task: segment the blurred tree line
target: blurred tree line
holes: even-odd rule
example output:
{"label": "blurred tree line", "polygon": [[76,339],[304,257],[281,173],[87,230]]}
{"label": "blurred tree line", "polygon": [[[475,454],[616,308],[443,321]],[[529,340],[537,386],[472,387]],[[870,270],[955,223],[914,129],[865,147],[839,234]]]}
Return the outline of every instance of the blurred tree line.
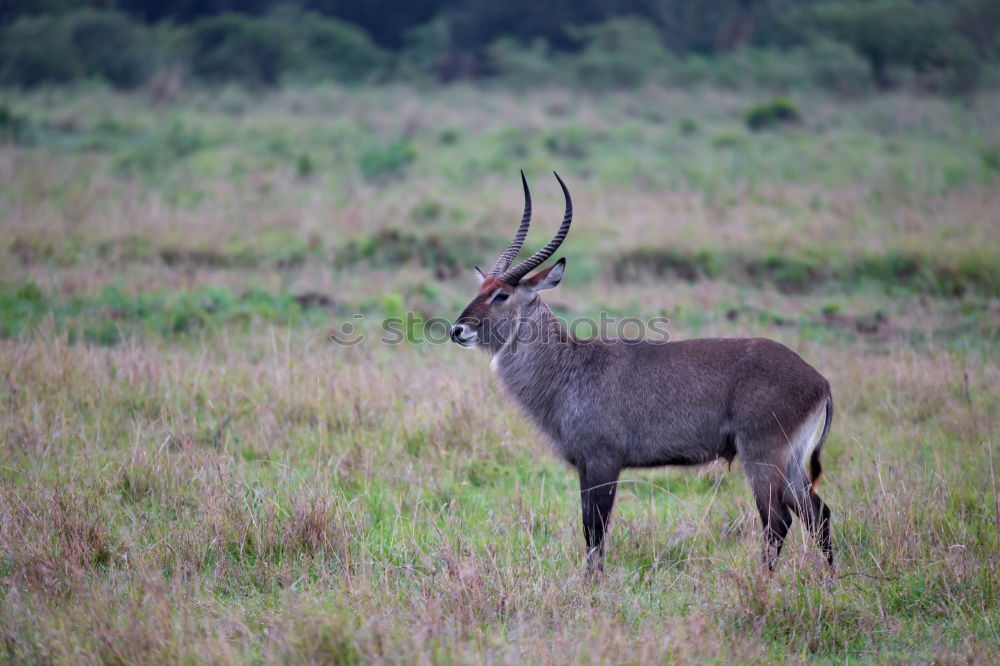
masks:
{"label": "blurred tree line", "polygon": [[123,88],[138,86],[167,70],[209,82],[234,81],[253,86],[326,79],[341,81],[494,78],[522,85],[558,81],[590,87],[627,87],[648,83],[788,87],[810,85],[848,91],[911,85],[943,91],[964,91],[994,80],[1000,57],[1000,0],[561,0],[301,0],[297,2],[259,0],[0,0],[0,84],[26,87],[91,78]]}

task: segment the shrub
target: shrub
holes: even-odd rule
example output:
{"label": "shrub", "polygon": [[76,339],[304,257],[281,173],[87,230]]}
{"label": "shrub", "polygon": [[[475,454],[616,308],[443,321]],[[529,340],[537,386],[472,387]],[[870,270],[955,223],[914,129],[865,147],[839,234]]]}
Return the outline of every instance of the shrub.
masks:
{"label": "shrub", "polygon": [[925,87],[932,90],[942,90],[950,92],[965,92],[974,89],[979,81],[981,73],[980,60],[972,44],[961,36],[954,34],[946,34],[934,44],[927,57],[918,80]]}
{"label": "shrub", "polygon": [[985,167],[990,170],[1000,172],[1000,145],[984,146],[980,151],[980,157]]}
{"label": "shrub", "polygon": [[868,62],[871,77],[880,88],[887,88],[893,84],[891,73],[893,67],[902,67],[917,72],[945,71],[948,87],[967,87],[975,82],[977,63],[975,49],[963,36],[954,32],[951,25],[951,17],[945,7],[938,3],[922,3],[905,0],[873,0],[869,2],[835,0],[816,3],[795,14],[793,20],[805,32],[816,32],[849,45]]}
{"label": "shrub", "polygon": [[45,296],[35,283],[29,282],[21,284],[0,283],[0,337],[12,337],[17,335],[26,328],[33,324],[44,315],[49,305]]}
{"label": "shrub", "polygon": [[997,39],[1000,34],[1000,5],[994,0],[961,0],[954,5],[954,25],[957,30],[975,49],[978,55],[985,59],[1000,57],[1000,40]]}
{"label": "shrub", "polygon": [[703,250],[695,253],[671,248],[661,248],[646,247],[624,251],[610,263],[610,271],[614,280],[621,282],[636,280],[648,275],[658,278],[674,278],[690,281],[706,278],[710,279],[720,276],[729,264],[727,257],[715,251]]}
{"label": "shrub", "polygon": [[152,52],[142,26],[132,22],[122,13],[111,11],[84,10],[65,17],[67,35],[85,76],[101,77],[117,88],[131,88],[142,84],[149,74]]}
{"label": "shrub", "polygon": [[193,25],[188,38],[190,63],[195,76],[212,81],[238,81],[250,86],[268,86],[278,84],[290,58],[289,46],[292,40],[282,24],[230,13],[204,19]]}
{"label": "shrub", "polygon": [[543,84],[552,80],[557,72],[548,45],[542,40],[536,40],[526,46],[508,37],[493,42],[487,50],[492,72],[506,83],[516,86],[529,86]]}
{"label": "shrub", "polygon": [[82,72],[79,62],[62,20],[47,16],[36,18],[22,18],[0,31],[0,84],[33,87],[47,83],[56,83],[70,81],[80,76]]}
{"label": "shrub", "polygon": [[407,139],[399,139],[383,149],[375,148],[367,150],[360,155],[358,165],[364,178],[370,180],[399,176],[403,173],[406,167],[416,159],[416,152]]}
{"label": "shrub", "polygon": [[699,132],[699,125],[696,120],[688,117],[683,117],[679,123],[679,128],[682,135],[693,135]]}
{"label": "shrub", "polygon": [[624,88],[638,86],[655,77],[657,70],[670,61],[671,57],[662,42],[660,33],[654,25],[640,18],[627,17],[614,19],[588,26],[568,29],[569,33],[584,44],[582,52],[571,60],[577,77],[583,85],[601,88]]}
{"label": "shrub", "polygon": [[863,92],[871,88],[871,80],[867,63],[856,51],[846,44],[823,38],[817,38],[796,51],[792,56],[806,65],[811,83],[820,87],[848,94]]}
{"label": "shrub", "polygon": [[830,88],[842,93],[858,93],[872,87],[867,63],[849,46],[823,38],[818,39],[793,49],[783,50],[771,48],[745,48],[735,52],[717,54],[711,57],[695,56],[671,60],[664,72],[665,79],[677,87],[704,84],[720,87],[750,90],[768,89],[781,91],[815,87]]}
{"label": "shrub", "polygon": [[448,68],[449,55],[453,49],[452,38],[453,34],[448,21],[440,16],[421,25],[414,27],[407,31],[405,45],[396,63],[395,75],[412,80],[427,80],[428,75],[434,78],[444,78]]}
{"label": "shrub", "polygon": [[574,125],[558,127],[548,131],[544,138],[544,144],[547,150],[554,156],[570,159],[583,159],[588,156],[593,137],[587,129]]}
{"label": "shrub", "polygon": [[299,179],[308,179],[315,172],[316,168],[315,162],[309,153],[301,153],[296,161],[296,174]]}
{"label": "shrub", "polygon": [[788,99],[778,97],[768,102],[755,105],[748,110],[745,115],[745,121],[750,130],[757,131],[785,124],[799,122],[800,116],[796,108]]}
{"label": "shrub", "polygon": [[0,35],[0,83],[31,87],[49,83],[63,83],[82,77],[99,77],[120,88],[130,88],[142,83],[148,75],[153,52],[143,26],[132,22],[120,12],[85,9],[58,17],[22,18],[5,28]]}
{"label": "shrub", "polygon": [[497,245],[499,239],[489,236],[462,234],[452,234],[445,236],[437,234],[419,234],[386,227],[371,236],[365,236],[347,243],[337,252],[334,263],[337,268],[349,267],[364,261],[372,266],[393,268],[409,263],[434,269],[449,277],[467,270]]}
{"label": "shrub", "polygon": [[30,142],[34,136],[34,128],[30,118],[11,109],[4,105],[0,105],[0,144],[9,142],[17,144]]}
{"label": "shrub", "polygon": [[673,83],[681,85],[698,83],[730,88],[758,88],[785,89],[802,86],[807,83],[808,76],[799,60],[777,50],[746,48],[736,52],[719,54],[711,57],[691,56],[680,62],[672,63],[667,72]]}
{"label": "shrub", "polygon": [[347,82],[359,81],[371,77],[387,65],[389,61],[389,55],[376,45],[364,31],[347,23],[313,14],[305,14],[297,24],[301,30],[301,37],[296,35],[296,42],[302,45],[303,52],[297,57],[305,62],[315,78],[330,78]]}
{"label": "shrub", "polygon": [[281,11],[269,17],[252,17],[235,14],[226,14],[201,20],[192,26],[188,40],[189,59],[194,75],[212,81],[235,81],[251,86],[273,86],[288,78],[311,79],[333,79],[351,82],[368,78],[386,66],[389,60],[387,53],[373,43],[365,32],[347,23],[309,13],[301,14],[291,11]]}
{"label": "shrub", "polygon": [[439,220],[443,218],[446,212],[444,206],[438,201],[431,199],[422,199],[411,211],[411,219],[418,224],[428,224]]}

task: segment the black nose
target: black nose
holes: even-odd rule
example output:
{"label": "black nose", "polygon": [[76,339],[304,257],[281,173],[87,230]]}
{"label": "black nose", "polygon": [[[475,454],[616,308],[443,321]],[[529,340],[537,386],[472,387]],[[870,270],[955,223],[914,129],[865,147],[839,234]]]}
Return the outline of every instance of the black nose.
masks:
{"label": "black nose", "polygon": [[461,324],[456,324],[451,328],[450,333],[451,341],[458,342],[464,330],[464,326]]}

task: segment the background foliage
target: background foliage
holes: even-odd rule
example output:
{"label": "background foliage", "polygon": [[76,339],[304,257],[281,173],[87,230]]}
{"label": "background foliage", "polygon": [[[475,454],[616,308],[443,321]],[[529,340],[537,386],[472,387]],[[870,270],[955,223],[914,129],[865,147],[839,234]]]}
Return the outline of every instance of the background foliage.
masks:
{"label": "background foliage", "polygon": [[1000,11],[991,0],[730,0],[708,3],[691,0],[636,0],[565,2],[449,0],[346,2],[323,0],[296,2],[142,2],[138,0],[80,3],[13,0],[0,11],[0,82],[25,86],[95,77],[124,88],[135,86],[164,69],[178,68],[199,79],[269,86],[295,79],[358,81],[379,78],[441,80],[501,77],[523,85],[571,76],[583,86],[631,88],[648,82],[671,82],[749,85],[762,81],[777,87],[807,84],[856,92],[867,84],[883,88],[905,85],[948,91],[966,91],[996,76]]}

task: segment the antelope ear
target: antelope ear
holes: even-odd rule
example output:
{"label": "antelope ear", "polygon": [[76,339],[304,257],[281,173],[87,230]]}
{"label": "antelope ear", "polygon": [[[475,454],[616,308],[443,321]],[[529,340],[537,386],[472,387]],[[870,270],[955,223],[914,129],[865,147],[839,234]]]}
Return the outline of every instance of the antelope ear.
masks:
{"label": "antelope ear", "polygon": [[475,266],[476,276],[477,274],[477,279],[480,284],[484,281],[487,276],[486,275],[478,266]]}
{"label": "antelope ear", "polygon": [[560,258],[555,264],[550,267],[539,272],[532,276],[521,281],[520,285],[527,287],[530,291],[535,292],[550,289],[555,287],[560,283],[565,271],[565,258]]}

